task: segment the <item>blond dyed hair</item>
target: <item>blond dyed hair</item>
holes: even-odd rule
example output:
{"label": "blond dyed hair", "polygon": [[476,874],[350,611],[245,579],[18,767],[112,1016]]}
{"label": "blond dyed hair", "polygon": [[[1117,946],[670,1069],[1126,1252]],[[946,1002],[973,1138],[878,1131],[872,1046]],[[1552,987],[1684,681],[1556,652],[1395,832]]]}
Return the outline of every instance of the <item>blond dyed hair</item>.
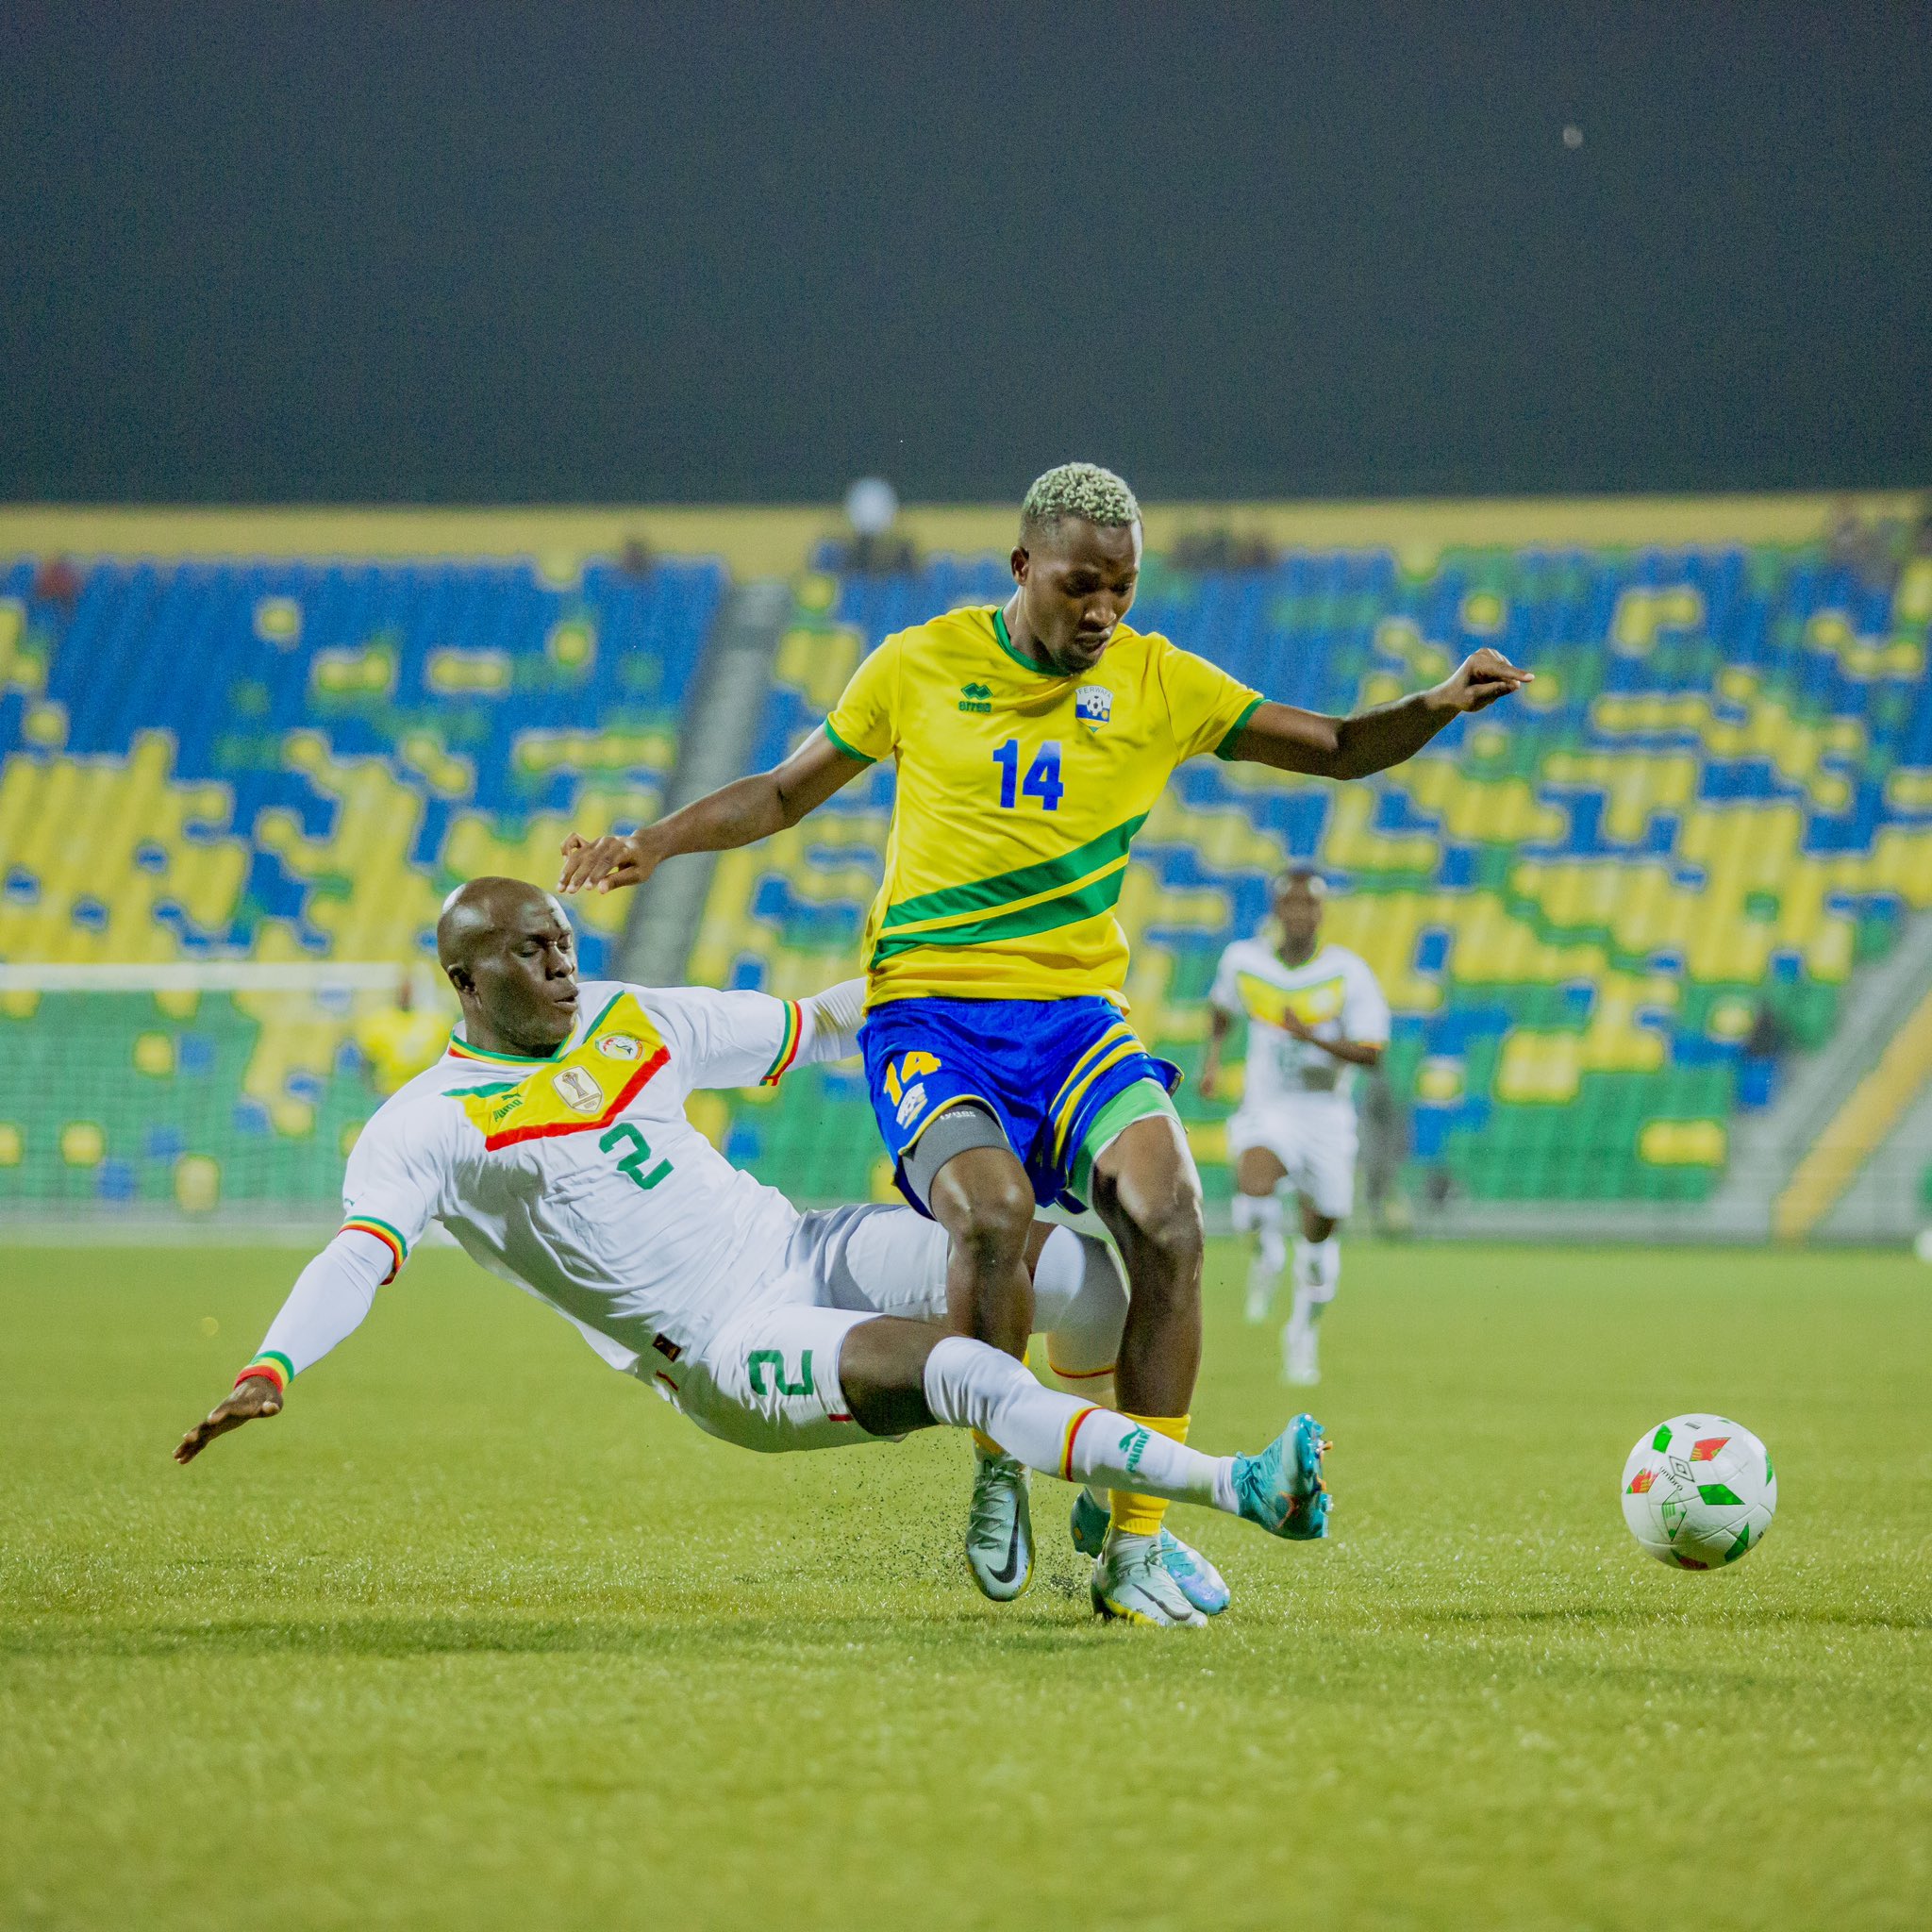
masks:
{"label": "blond dyed hair", "polygon": [[1093,463],[1072,462],[1054,467],[1036,479],[1024,494],[1021,509],[1022,541],[1071,516],[1106,527],[1128,526],[1141,520],[1141,508],[1133,491],[1119,475]]}

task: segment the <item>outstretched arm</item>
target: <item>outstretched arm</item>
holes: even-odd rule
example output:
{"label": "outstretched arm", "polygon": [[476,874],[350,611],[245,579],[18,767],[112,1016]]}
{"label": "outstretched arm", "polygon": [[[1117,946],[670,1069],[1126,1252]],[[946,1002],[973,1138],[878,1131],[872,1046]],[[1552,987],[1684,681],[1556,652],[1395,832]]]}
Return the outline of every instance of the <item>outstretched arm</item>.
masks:
{"label": "outstretched arm", "polygon": [[586,841],[573,832],[564,842],[559,891],[567,894],[593,887],[601,892],[643,883],[665,858],[686,853],[723,850],[747,845],[794,824],[869,767],[869,760],[846,754],[822,731],[815,732],[775,769],[733,782],[638,832]]}
{"label": "outstretched arm", "polygon": [[1265,701],[1255,708],[1224,755],[1287,771],[1334,779],[1358,778],[1387,769],[1412,757],[1457,716],[1481,710],[1533,680],[1534,674],[1519,669],[1498,651],[1487,646],[1471,655],[1447,680],[1430,689],[1348,717],[1339,718]]}
{"label": "outstretched arm", "polygon": [[376,1237],[352,1228],[343,1230],[304,1269],[257,1355],[244,1369],[228,1396],[182,1437],[173,1457],[185,1466],[212,1441],[250,1421],[281,1412],[289,1381],[297,1371],[312,1364],[354,1330],[367,1314],[376,1290],[393,1270],[396,1255]]}

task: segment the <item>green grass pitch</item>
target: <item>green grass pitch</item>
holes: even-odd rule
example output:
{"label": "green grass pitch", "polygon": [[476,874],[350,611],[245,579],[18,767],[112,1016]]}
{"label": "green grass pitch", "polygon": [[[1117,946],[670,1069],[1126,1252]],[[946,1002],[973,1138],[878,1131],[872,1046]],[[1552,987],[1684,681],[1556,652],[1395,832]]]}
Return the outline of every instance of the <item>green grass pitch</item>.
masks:
{"label": "green grass pitch", "polygon": [[[1063,1531],[1064,1488],[1036,1483],[1042,1573],[1027,1599],[1002,1610],[973,1594],[958,1547],[968,1462],[958,1438],[779,1461],[717,1445],[597,1360],[563,1324],[447,1251],[423,1254],[346,1348],[298,1383],[289,1409],[176,1470],[167,1451],[251,1350],[300,1257],[268,1251],[7,1251],[0,1297],[0,1926],[669,1926],[1636,1927],[1923,1926],[1932,1888],[1932,1276],[1905,1257],[1373,1247],[1350,1247],[1317,1408],[1334,1438],[1335,1541],[1291,1547],[1200,1510],[1175,1516],[1228,1574],[1236,1606],[1208,1631],[1165,1635],[1097,1625]],[[1706,1406],[1763,1434],[1778,1459],[1782,1511],[1763,1549],[1721,1575],[1669,1574],[1626,1538],[1615,1494],[1624,1456],[1646,1425]],[[1296,1404],[1274,1382],[1273,1336],[1240,1322],[1238,1254],[1210,1257],[1208,1346],[1195,1439],[1212,1449],[1258,1446]]]}

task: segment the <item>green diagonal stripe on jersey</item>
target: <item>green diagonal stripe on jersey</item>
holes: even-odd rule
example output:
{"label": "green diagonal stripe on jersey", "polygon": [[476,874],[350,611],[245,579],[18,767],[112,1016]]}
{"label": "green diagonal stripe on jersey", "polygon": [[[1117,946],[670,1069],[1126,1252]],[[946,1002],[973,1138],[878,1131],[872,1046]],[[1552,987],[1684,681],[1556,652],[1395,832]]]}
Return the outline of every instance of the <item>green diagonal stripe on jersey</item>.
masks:
{"label": "green diagonal stripe on jersey", "polygon": [[[1024,899],[1072,887],[1097,871],[1125,857],[1132,839],[1146,820],[1142,813],[1055,859],[1042,861],[973,882],[923,894],[889,908],[880,925],[882,937],[892,936],[898,928],[938,921],[967,920]],[[1046,929],[1041,924],[1016,928],[1027,932]],[[923,935],[937,943],[938,935]]]}
{"label": "green diagonal stripe on jersey", "polygon": [[997,913],[966,923],[901,934],[883,933],[872,951],[872,964],[920,946],[967,946],[1036,934],[1080,922],[1111,909],[1118,901],[1126,872],[1124,860],[1105,875],[1079,889],[1041,900],[1012,912]]}

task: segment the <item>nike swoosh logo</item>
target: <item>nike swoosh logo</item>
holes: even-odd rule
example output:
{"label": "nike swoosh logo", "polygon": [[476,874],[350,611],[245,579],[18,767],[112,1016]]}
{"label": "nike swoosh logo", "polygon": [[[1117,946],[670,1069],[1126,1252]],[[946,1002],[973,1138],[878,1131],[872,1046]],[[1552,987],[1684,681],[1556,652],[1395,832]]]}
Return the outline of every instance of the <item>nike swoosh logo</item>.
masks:
{"label": "nike swoosh logo", "polygon": [[1019,1560],[1020,1526],[1016,1518],[1013,1527],[1006,1567],[1002,1570],[989,1572],[992,1580],[1003,1585],[1011,1581],[1017,1574]]}

